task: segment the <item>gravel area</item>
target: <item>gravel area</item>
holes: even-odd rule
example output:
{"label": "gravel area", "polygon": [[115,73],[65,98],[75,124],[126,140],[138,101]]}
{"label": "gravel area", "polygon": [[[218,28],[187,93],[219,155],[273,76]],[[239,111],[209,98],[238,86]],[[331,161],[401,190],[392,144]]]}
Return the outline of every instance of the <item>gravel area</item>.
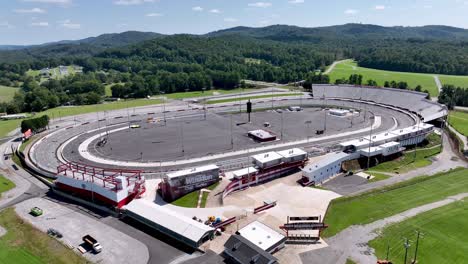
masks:
{"label": "gravel area", "polygon": [[[121,263],[144,264],[148,263],[149,257],[148,249],[144,244],[113,228],[72,209],[42,198],[32,198],[16,205],[15,210],[18,215],[43,232],[47,232],[47,229],[52,228],[56,229],[63,234],[62,242],[66,245],[68,245],[76,250],[78,255],[77,247],[83,243],[82,237],[88,233],[99,241],[103,248],[102,252],[98,254],[91,252],[85,253],[84,257],[95,263],[105,263],[114,264]],[[42,216],[36,217],[29,214],[30,209],[35,206],[41,208],[44,212]]]}

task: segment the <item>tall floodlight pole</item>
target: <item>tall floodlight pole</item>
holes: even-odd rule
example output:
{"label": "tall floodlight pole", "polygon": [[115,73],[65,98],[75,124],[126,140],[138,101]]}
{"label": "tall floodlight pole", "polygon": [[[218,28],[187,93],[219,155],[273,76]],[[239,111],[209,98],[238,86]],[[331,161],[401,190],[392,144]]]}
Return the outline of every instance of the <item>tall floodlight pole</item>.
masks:
{"label": "tall floodlight pole", "polygon": [[273,98],[274,100],[274,90],[272,85],[271,90],[271,106],[272,110],[274,107],[274,103]]}
{"label": "tall floodlight pole", "polygon": [[233,141],[233,122],[232,113],[230,116],[230,136],[231,140],[230,141],[231,145],[231,149],[233,149],[234,142]]}
{"label": "tall floodlight pole", "polygon": [[373,125],[371,122],[370,129],[369,142],[368,151],[367,168],[367,170],[369,170],[370,164],[370,157],[371,151],[372,139]]}
{"label": "tall floodlight pole", "polygon": [[417,149],[419,138],[420,137],[419,132],[419,125],[421,118],[419,111],[418,113],[418,119],[417,126],[417,130],[416,134],[417,133],[414,152],[413,158],[413,162],[415,162],[416,161]]}
{"label": "tall floodlight pole", "polygon": [[305,123],[307,127],[307,132],[306,130],[307,136],[307,143],[309,143],[310,128],[310,124],[313,122],[309,120],[310,121],[306,121]]}
{"label": "tall floodlight pole", "polygon": [[281,139],[283,139],[283,128],[284,130],[283,116],[284,112],[282,110],[281,115]]}
{"label": "tall floodlight pole", "polygon": [[181,120],[180,124],[180,128],[181,142],[181,150],[183,156],[184,154],[184,137],[183,128],[183,124]]}
{"label": "tall floodlight pole", "polygon": [[128,126],[130,129],[130,118],[129,111],[129,107],[128,96],[126,99],[127,110],[126,108],[127,112],[127,116]]}

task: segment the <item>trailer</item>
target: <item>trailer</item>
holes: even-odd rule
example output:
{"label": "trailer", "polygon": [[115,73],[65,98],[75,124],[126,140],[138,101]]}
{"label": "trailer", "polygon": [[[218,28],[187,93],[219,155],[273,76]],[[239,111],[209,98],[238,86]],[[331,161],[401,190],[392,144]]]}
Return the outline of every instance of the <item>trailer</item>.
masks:
{"label": "trailer", "polygon": [[83,236],[82,240],[88,245],[92,247],[95,253],[100,253],[102,251],[102,247],[98,241],[90,235],[89,234],[84,236]]}

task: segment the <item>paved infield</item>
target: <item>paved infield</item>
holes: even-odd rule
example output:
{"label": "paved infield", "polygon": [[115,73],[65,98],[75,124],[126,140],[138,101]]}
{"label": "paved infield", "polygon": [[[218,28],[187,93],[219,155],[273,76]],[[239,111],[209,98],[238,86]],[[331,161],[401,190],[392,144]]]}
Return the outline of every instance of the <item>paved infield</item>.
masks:
{"label": "paved infield", "polygon": [[[70,161],[83,162],[92,165],[100,166],[101,164],[84,159],[77,150],[79,145],[86,139],[97,133],[87,133],[80,136],[82,133],[98,128],[97,122],[92,122],[88,124],[86,122],[69,129],[64,129],[36,144],[34,144],[35,150],[31,155],[35,162],[41,165],[41,169],[46,169],[53,172],[59,163],[56,156],[56,151],[62,143],[78,135],[78,137],[67,144],[62,153],[63,157]],[[382,116],[382,126],[374,132],[384,131],[389,129],[394,126],[394,122],[393,117],[398,121],[398,127],[405,127],[413,124],[413,120],[405,114],[400,112],[372,105],[367,105],[368,110],[376,115]],[[192,110],[184,112],[175,112],[167,113],[168,121],[168,127],[175,123],[174,127],[180,134],[179,120],[184,119],[201,121],[203,118],[203,110]],[[304,124],[304,117],[298,121],[294,121],[297,119],[284,118],[289,114],[296,116],[294,117],[302,116],[301,113],[283,113],[284,127],[290,126],[288,122],[292,122],[294,127],[288,131],[284,130],[284,138],[292,138],[297,137],[298,133],[306,133],[307,129]],[[268,114],[275,118],[268,120],[272,125],[270,129],[280,135],[281,121],[281,114],[277,113],[267,113],[264,117],[259,113],[254,113],[253,121],[259,126],[263,126],[263,121],[259,118],[266,118]],[[221,119],[225,123],[224,132],[229,131],[230,125],[230,119],[228,114],[225,118],[218,112],[222,109],[216,109],[217,114],[210,110],[208,119]],[[112,118],[100,122],[101,129],[107,125],[122,123],[113,128],[126,125],[127,118],[123,117],[118,119]],[[219,148],[223,152],[232,151],[230,144],[230,134],[221,138]],[[365,106],[361,104],[352,102],[337,102],[330,99],[327,103],[342,106],[347,106],[356,109]],[[345,121],[341,118],[336,117],[332,118],[327,118],[327,124],[333,124],[333,119],[336,118],[336,122],[346,129],[346,126],[350,126],[350,120]],[[310,125],[310,130],[313,135],[316,126],[321,129],[322,124],[320,118],[323,117],[322,112],[315,114],[320,121],[314,122]],[[146,112],[151,111],[150,109],[144,108],[141,113],[137,111],[137,115],[129,118],[132,120],[146,120]],[[283,109],[289,105],[299,104],[300,100],[276,102],[276,105],[281,105]],[[140,150],[135,152],[131,158],[138,161],[141,160],[141,152],[144,152],[147,146],[143,146]],[[331,140],[319,141],[313,144],[316,144],[329,146],[345,138],[338,138],[332,142],[328,142]],[[179,155],[179,159],[188,158],[181,156],[181,148],[177,141],[172,146],[173,151],[180,151]],[[234,112],[238,111],[239,105],[230,107],[222,108],[225,113]],[[317,106],[323,103],[319,100],[309,100],[303,105]],[[261,144],[255,143],[249,140],[245,135],[241,135],[240,139],[243,139],[252,146],[261,146]],[[254,108],[266,108],[272,105],[270,103],[257,103]],[[155,127],[152,129],[145,129],[151,131],[157,131],[157,128],[161,128],[161,124],[146,124],[145,122],[143,126],[147,125]],[[358,130],[359,118],[355,117],[353,121],[354,124],[352,130]],[[330,129],[331,125],[327,125],[328,127],[326,134],[330,135],[341,133]],[[248,130],[242,126],[238,127],[234,125],[234,131],[238,130],[244,133]],[[143,127],[126,133],[143,133],[145,127]],[[189,145],[184,141],[185,155],[189,155]],[[206,139],[202,142],[201,140],[195,141],[198,145],[208,144]],[[317,109],[311,108],[309,113],[312,117]],[[353,136],[353,138],[369,134],[367,133],[359,133]],[[234,148],[238,147],[238,142],[234,136]],[[148,160],[146,150],[143,156],[143,161]],[[210,131],[212,129],[204,125],[202,129]],[[152,169],[147,171],[160,171],[159,167]],[[239,120],[244,120],[245,114],[239,116]],[[187,138],[188,132],[184,129],[185,134],[183,139]],[[161,118],[161,113],[153,116]],[[233,122],[235,125],[238,120],[233,118]],[[125,167],[125,163],[121,164],[120,168]],[[229,160],[234,160],[236,157],[230,157]],[[300,126],[294,125],[296,123],[300,123]],[[158,145],[158,143],[150,143],[153,145]],[[105,167],[113,167],[110,164]],[[170,169],[180,169],[180,165],[179,167]],[[131,147],[129,143],[123,142]],[[317,137],[314,134],[311,138]],[[258,118],[256,114],[260,114]]]}
{"label": "paved infield", "polygon": [[[142,127],[133,129],[127,129],[110,134],[107,143],[104,147],[96,147],[98,139],[91,143],[89,151],[98,156],[119,160],[140,161],[164,161],[191,158],[259,146],[260,144],[247,137],[247,132],[256,129],[263,129],[273,132],[280,139],[283,125],[283,136],[281,140],[262,144],[273,144],[286,141],[298,140],[313,136],[316,130],[323,129],[326,111],[315,108],[307,108],[303,111],[278,113],[274,111],[268,111],[252,113],[252,122],[241,125],[236,125],[247,122],[247,114],[222,114],[210,113],[205,121],[202,116],[189,117],[168,121],[165,126],[163,122],[155,124],[143,121],[139,123]],[[327,128],[330,134],[355,130],[368,126],[369,120],[364,121],[364,114],[353,116],[353,127],[351,127],[351,117],[338,117],[327,114]],[[265,122],[269,122],[272,126],[267,128],[262,127]],[[311,121],[311,125],[306,125],[305,121]],[[231,129],[233,143],[231,146]]]}

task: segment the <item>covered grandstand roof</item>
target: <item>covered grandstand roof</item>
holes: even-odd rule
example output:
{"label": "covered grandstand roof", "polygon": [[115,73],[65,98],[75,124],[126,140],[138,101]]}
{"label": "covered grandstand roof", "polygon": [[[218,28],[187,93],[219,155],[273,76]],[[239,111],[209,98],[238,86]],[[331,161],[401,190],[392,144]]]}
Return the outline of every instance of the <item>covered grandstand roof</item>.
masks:
{"label": "covered grandstand roof", "polygon": [[[213,228],[178,213],[164,206],[161,206],[149,201],[142,199],[135,199],[123,208],[139,218],[142,218],[146,220],[145,222],[155,226],[159,230],[171,236],[180,236],[181,240],[190,242],[189,244],[194,245],[198,244],[200,240],[214,230]],[[163,230],[168,230],[171,232],[166,232]],[[162,227],[162,231],[158,226]]]}
{"label": "covered grandstand roof", "polygon": [[167,177],[171,178],[175,178],[192,174],[197,173],[219,169],[219,167],[213,164],[212,165],[208,165],[199,167],[182,170],[170,173],[167,174]]}
{"label": "covered grandstand roof", "polygon": [[420,114],[426,123],[427,122],[440,118],[448,114],[445,106],[435,102],[426,99],[426,94],[420,92],[390,88],[367,87],[363,86],[341,85],[329,85],[313,84],[313,93],[315,97],[320,98],[335,98],[370,101],[381,104],[393,106]]}

